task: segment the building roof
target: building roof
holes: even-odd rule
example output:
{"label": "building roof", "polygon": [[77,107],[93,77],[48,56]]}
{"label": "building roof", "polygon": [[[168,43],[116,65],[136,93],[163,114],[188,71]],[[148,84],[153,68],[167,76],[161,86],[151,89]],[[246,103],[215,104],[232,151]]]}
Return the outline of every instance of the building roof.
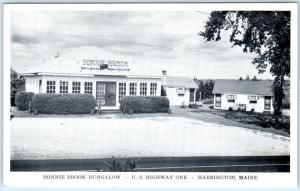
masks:
{"label": "building roof", "polygon": [[150,70],[146,67],[142,67],[144,62],[133,57],[116,54],[95,46],[80,46],[82,47],[72,48],[66,53],[48,60],[46,62],[35,67],[29,68],[28,70],[21,73],[22,75],[43,74],[66,75],[98,75],[121,76],[142,76],[155,77],[162,78],[161,69],[157,69],[157,71]]}
{"label": "building roof", "polygon": [[174,76],[168,76],[164,78],[166,79],[165,80],[163,86],[168,87],[177,87],[194,88],[198,88],[197,84],[195,83],[193,79],[188,77]]}
{"label": "building roof", "polygon": [[219,94],[230,93],[243,94],[260,95],[269,96],[273,96],[272,87],[272,85],[273,81],[269,80],[261,80],[257,81],[247,80],[215,80],[214,88],[213,90],[213,94]]}

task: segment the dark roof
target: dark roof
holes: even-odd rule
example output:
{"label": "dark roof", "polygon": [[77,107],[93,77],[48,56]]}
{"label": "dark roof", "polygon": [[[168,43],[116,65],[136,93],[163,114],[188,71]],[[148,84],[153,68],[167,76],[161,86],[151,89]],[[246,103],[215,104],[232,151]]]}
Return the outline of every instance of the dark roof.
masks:
{"label": "dark roof", "polygon": [[239,94],[251,94],[258,95],[273,96],[272,87],[272,85],[273,81],[269,80],[261,80],[257,81],[247,80],[215,80],[214,88],[213,90],[213,94],[235,93]]}
{"label": "dark roof", "polygon": [[177,87],[194,88],[198,88],[197,84],[194,81],[194,80],[188,77],[174,76],[167,76],[165,79],[165,84],[164,82],[163,86],[168,87]]}

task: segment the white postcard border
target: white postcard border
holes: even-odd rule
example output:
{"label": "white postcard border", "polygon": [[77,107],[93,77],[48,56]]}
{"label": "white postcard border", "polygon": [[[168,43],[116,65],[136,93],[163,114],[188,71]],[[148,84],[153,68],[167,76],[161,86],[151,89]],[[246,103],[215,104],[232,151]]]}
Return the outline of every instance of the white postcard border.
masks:
{"label": "white postcard border", "polygon": [[[72,186],[81,187],[176,187],[297,187],[297,124],[298,108],[297,100],[298,96],[297,77],[297,27],[298,19],[296,3],[225,3],[212,4],[198,3],[184,4],[176,3],[174,4],[80,4],[8,4],[4,5],[4,54],[4,64],[3,68],[4,72],[4,93],[3,132],[3,181],[4,185],[14,187],[68,187]],[[291,134],[290,139],[291,165],[291,169],[290,173],[204,173],[200,172],[194,173],[175,173],[149,172],[145,173],[141,172],[132,172],[124,173],[107,172],[103,173],[99,172],[95,173],[83,172],[10,172],[10,98],[8,93],[10,89],[10,80],[11,42],[10,38],[11,20],[11,12],[19,10],[26,11],[40,10],[43,11],[58,11],[66,10],[70,11],[97,10],[112,10],[166,11],[189,11],[202,10],[204,11],[211,10],[212,5],[214,10],[291,10],[291,107]],[[93,179],[83,180],[66,179],[62,180],[55,180],[43,179],[43,175],[51,175],[49,174],[64,175],[89,175],[96,174],[113,175],[117,174],[123,177],[121,180],[97,180]],[[201,181],[198,180],[198,175],[234,175],[238,177],[240,175],[257,175],[259,179],[246,181],[225,181],[221,180]],[[175,180],[140,180],[132,179],[132,175],[153,175],[186,175],[192,177],[187,180],[173,179]]]}

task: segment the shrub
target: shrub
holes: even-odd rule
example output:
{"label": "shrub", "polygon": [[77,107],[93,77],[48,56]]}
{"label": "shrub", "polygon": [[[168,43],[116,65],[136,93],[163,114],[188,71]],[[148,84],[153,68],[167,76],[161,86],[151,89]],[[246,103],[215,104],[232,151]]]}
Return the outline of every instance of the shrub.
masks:
{"label": "shrub", "polygon": [[96,107],[96,103],[95,99],[92,95],[88,94],[37,94],[33,96],[31,104],[32,104],[32,109],[37,111],[38,113],[43,114],[88,114]]}
{"label": "shrub", "polygon": [[196,109],[198,109],[198,105],[194,104],[189,104],[189,108]]}
{"label": "shrub", "polygon": [[169,110],[169,101],[167,97],[161,96],[125,96],[122,100],[120,106],[120,110],[124,113],[151,113],[164,112],[168,112]]}
{"label": "shrub", "polygon": [[18,110],[28,110],[29,108],[29,102],[33,99],[31,98],[35,95],[33,94],[35,93],[31,92],[20,91],[16,94],[15,99],[15,103]]}
{"label": "shrub", "polygon": [[25,89],[25,80],[18,77],[18,73],[17,73],[13,70],[11,68],[11,75],[10,88],[11,102],[11,106],[15,106],[15,99],[16,93],[20,91],[24,91]]}
{"label": "shrub", "polygon": [[156,112],[168,112],[169,108],[169,101],[167,97],[150,96],[145,98],[148,99],[149,99],[152,105],[152,107],[155,113]]}
{"label": "shrub", "polygon": [[210,109],[214,109],[214,106],[209,106]]}
{"label": "shrub", "polygon": [[[113,172],[125,172],[134,171],[136,167],[136,162],[137,161],[128,159],[125,161],[121,159],[117,160],[113,158],[111,158],[113,159],[107,162],[105,163],[107,163],[109,167],[108,171]],[[103,170],[101,169],[95,169],[98,170]]]}

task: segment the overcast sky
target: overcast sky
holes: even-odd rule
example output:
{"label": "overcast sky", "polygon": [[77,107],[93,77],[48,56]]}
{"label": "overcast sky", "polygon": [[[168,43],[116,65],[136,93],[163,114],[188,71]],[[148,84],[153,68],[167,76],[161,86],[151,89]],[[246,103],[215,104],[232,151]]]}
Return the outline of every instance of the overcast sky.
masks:
{"label": "overcast sky", "polygon": [[129,58],[133,57],[139,60],[138,64],[142,67],[167,69],[169,75],[175,76],[175,75],[195,77],[203,79],[229,78],[233,79],[237,79],[241,76],[246,77],[247,73],[251,77],[255,75],[259,78],[272,78],[269,72],[262,74],[258,74],[257,70],[251,62],[255,55],[247,53],[243,53],[241,47],[231,47],[228,38],[228,33],[223,33],[223,37],[221,41],[217,42],[205,42],[203,38],[197,35],[200,31],[204,30],[204,26],[209,17],[209,12],[151,12],[147,11],[141,12],[127,12],[99,11],[77,12],[73,11],[63,12],[59,11],[45,12],[35,12],[13,12],[12,17],[12,67],[19,72],[21,72],[30,67],[43,64],[47,60],[51,59],[59,52],[61,56],[66,53],[72,48],[83,46],[96,46],[117,55],[123,55]]}

